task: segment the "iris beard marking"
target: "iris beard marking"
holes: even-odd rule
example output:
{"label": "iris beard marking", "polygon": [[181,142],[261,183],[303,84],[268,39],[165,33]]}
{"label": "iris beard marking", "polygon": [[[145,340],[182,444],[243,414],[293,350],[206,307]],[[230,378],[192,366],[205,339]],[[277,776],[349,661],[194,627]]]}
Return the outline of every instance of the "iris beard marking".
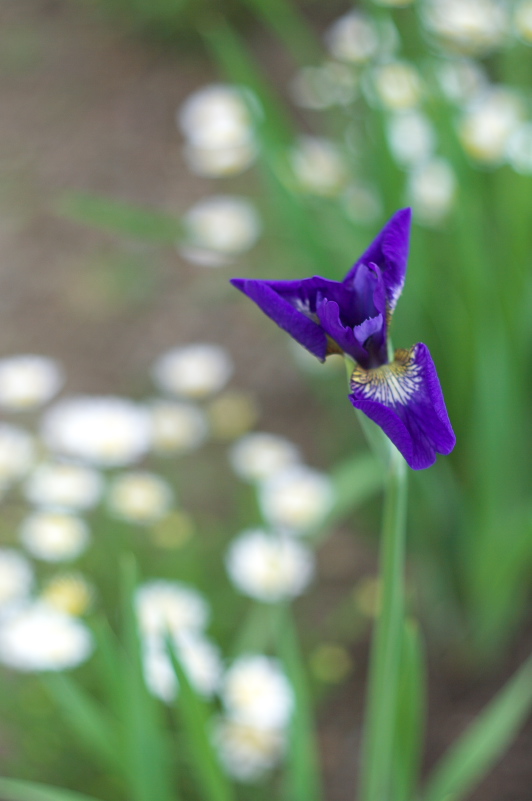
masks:
{"label": "iris beard marking", "polygon": [[351,376],[351,390],[356,391],[359,399],[375,401],[387,405],[406,405],[418,393],[422,386],[420,366],[415,360],[417,345],[409,349],[396,349],[394,357],[394,361],[376,368],[366,370],[360,366],[356,367]]}

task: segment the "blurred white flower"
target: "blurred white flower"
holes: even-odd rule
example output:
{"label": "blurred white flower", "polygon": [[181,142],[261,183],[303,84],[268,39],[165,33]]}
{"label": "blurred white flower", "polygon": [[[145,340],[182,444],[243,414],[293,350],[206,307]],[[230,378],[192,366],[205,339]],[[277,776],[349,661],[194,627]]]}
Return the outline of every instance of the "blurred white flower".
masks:
{"label": "blurred white flower", "polygon": [[421,165],[410,174],[407,189],[409,201],[413,207],[416,220],[430,225],[439,223],[449,212],[453,203],[457,182],[455,174],[450,163],[442,158],[435,158]]}
{"label": "blurred white flower", "polygon": [[257,156],[257,147],[255,141],[250,141],[238,146],[218,147],[202,147],[189,143],[183,149],[183,155],[189,169],[193,172],[203,177],[224,177],[240,173],[249,167],[255,160]]}
{"label": "blurred white flower", "polygon": [[49,448],[53,451],[104,467],[115,467],[128,465],[142,458],[149,449],[151,442],[151,419],[148,410],[128,399],[111,396],[74,396],[60,401],[49,409],[44,415],[42,423],[42,435]]}
{"label": "blurred white flower", "polygon": [[83,553],[89,544],[89,530],[85,521],[78,517],[67,513],[51,511],[38,511],[25,518],[21,525],[20,534],[21,541],[27,550],[36,558],[50,562],[57,562],[75,559]]}
{"label": "blurred white flower", "polygon": [[205,343],[196,343],[171,349],[157,359],[152,372],[155,383],[162,390],[176,396],[185,398],[196,399],[206,398],[220,391],[227,383],[233,372],[233,365],[227,350],[217,345]]}
{"label": "blurred white flower", "polygon": [[349,179],[349,169],[342,152],[332,140],[305,135],[299,138],[290,155],[290,161],[294,176],[300,189],[311,194],[322,196],[334,196],[339,194],[345,187]]}
{"label": "blurred white flower", "polygon": [[139,524],[150,524],[156,522],[166,516],[172,507],[174,500],[174,494],[170,485],[158,475],[145,471],[132,471],[114,477],[109,485],[108,496],[108,503],[113,514],[125,520]]}
{"label": "blurred white flower", "polygon": [[361,64],[366,62],[378,53],[379,39],[377,31],[370,17],[358,11],[351,11],[338,19],[330,26],[325,35],[325,40],[329,51],[334,58],[355,64]]}
{"label": "blurred white flower", "polygon": [[517,127],[510,136],[507,144],[506,153],[508,162],[515,171],[522,174],[532,174],[532,123],[528,122]]}
{"label": "blurred white flower", "polygon": [[261,601],[273,602],[298,596],[305,590],[313,577],[315,566],[314,555],[310,549],[299,542],[287,537],[271,534],[259,529],[245,530],[229,547],[226,557],[226,567],[230,578],[237,588],[246,595]]}
{"label": "blurred white flower", "polygon": [[287,740],[286,735],[282,730],[258,728],[254,726],[227,718],[219,718],[214,721],[212,735],[213,743],[219,758],[228,775],[242,782],[253,782],[261,779],[265,773],[275,767],[279,763],[287,748]]}
{"label": "blurred white flower", "polygon": [[252,164],[257,154],[257,149],[250,112],[250,105],[259,110],[258,100],[249,90],[223,84],[213,84],[204,87],[190,95],[178,111],[176,117],[177,122],[187,140],[184,152],[186,160],[193,171],[203,176],[216,177],[239,173]]}
{"label": "blurred white flower", "polygon": [[0,359],[0,408],[12,411],[18,411],[36,408],[48,402],[59,390],[65,381],[62,369],[56,361],[48,357],[27,354]]}
{"label": "blurred white flower", "polygon": [[370,185],[357,182],[348,186],[345,191],[342,197],[342,204],[349,217],[358,223],[371,223],[377,220],[381,217],[383,210],[383,206],[382,201],[375,187]]}
{"label": "blurred white flower", "polygon": [[220,267],[229,264],[238,256],[252,248],[257,242],[261,232],[261,224],[257,211],[250,201],[242,197],[226,195],[216,195],[207,198],[194,205],[183,217],[186,234],[185,241],[178,243],[178,250],[182,257],[193,263],[208,267]]}
{"label": "blurred white flower", "polygon": [[262,729],[279,729],[288,725],[294,706],[294,695],[293,690],[279,662],[275,659],[260,655],[245,655],[238,658],[225,674],[220,692],[223,703],[228,714],[235,721]]}
{"label": "blurred white flower", "polygon": [[462,58],[444,62],[437,71],[437,77],[442,90],[446,97],[458,104],[470,103],[475,97],[486,90],[488,85],[488,77],[480,64],[474,60]]}
{"label": "blurred white flower", "polygon": [[0,548],[0,609],[10,602],[20,600],[28,596],[31,590],[33,583],[33,570],[28,560],[21,554],[14,549]]}
{"label": "blurred white flower", "polygon": [[63,573],[55,576],[47,582],[41,594],[40,599],[50,606],[75,617],[83,615],[89,609],[94,597],[94,588],[84,577],[81,573]]}
{"label": "blurred white flower", "polygon": [[7,423],[0,423],[0,488],[11,481],[19,478],[26,474],[33,465],[35,458],[35,450],[34,439],[28,432],[21,428]]}
{"label": "blurred white flower", "polygon": [[428,159],[434,150],[436,139],[434,128],[426,115],[416,110],[412,110],[392,115],[387,122],[387,139],[390,150],[398,164],[404,167],[411,167]]}
{"label": "blurred white flower", "polygon": [[532,44],[532,2],[529,0],[517,3],[514,9],[513,23],[514,29],[519,37],[527,44]]}
{"label": "blurred white flower", "polygon": [[159,636],[164,638],[166,633],[177,635],[187,631],[198,631],[204,628],[208,622],[209,610],[207,603],[201,594],[193,588],[179,582],[156,579],[143,584],[137,591],[135,598],[136,608],[141,631],[144,636]]}
{"label": "blurred white flower", "polygon": [[474,159],[487,165],[497,165],[504,160],[509,139],[522,122],[524,113],[522,101],[518,95],[510,89],[505,87],[495,87],[480,96],[470,104],[459,125],[458,133],[463,146],[468,155]]}
{"label": "blurred white flower", "polygon": [[356,74],[350,66],[333,61],[329,61],[318,67],[311,66],[302,68],[293,79],[290,85],[291,94],[296,104],[304,108],[319,110],[335,105],[346,105],[350,103],[356,98],[358,90],[358,80]]}
{"label": "blurred white flower", "polygon": [[242,437],[229,449],[229,457],[231,465],[237,475],[244,480],[254,482],[261,481],[288,467],[300,462],[300,452],[296,445],[283,437],[265,432],[253,432]]}
{"label": "blurred white flower", "polygon": [[500,46],[504,41],[508,28],[508,4],[502,0],[425,0],[421,5],[423,21],[427,29],[442,39],[444,43],[464,52],[483,53]]}
{"label": "blurred white flower", "polygon": [[[210,697],[217,690],[222,672],[221,661],[218,649],[204,636],[197,633],[185,632],[173,638],[173,646],[185,672],[194,688],[203,696]],[[169,704],[176,697],[179,685],[168,650],[168,645],[162,637],[150,637],[145,639],[143,650],[143,662],[145,678],[148,689],[157,697]]]}
{"label": "blurred white flower", "polygon": [[29,502],[37,506],[67,509],[89,509],[96,505],[101,496],[103,488],[103,480],[98,472],[86,466],[64,462],[50,462],[39,465],[30,475],[25,484],[24,493]]}
{"label": "blurred white flower", "polygon": [[380,104],[391,111],[403,111],[411,109],[418,105],[422,98],[423,86],[419,71],[410,63],[403,61],[393,61],[373,68],[371,88]]}
{"label": "blurred white flower", "polygon": [[196,449],[204,442],[208,434],[208,424],[204,412],[199,408],[189,403],[163,400],[156,400],[149,405],[152,416],[153,440],[153,449],[159,454],[178,454],[187,453]]}
{"label": "blurred white flower", "polygon": [[74,667],[85,661],[90,655],[93,649],[92,633],[80,621],[41,602],[27,602],[11,609],[0,621],[0,662],[15,670],[24,671],[56,671]]}
{"label": "blurred white flower", "polygon": [[259,415],[258,405],[253,395],[237,390],[228,390],[210,402],[207,410],[211,432],[215,438],[225,440],[236,439],[253,428]]}
{"label": "blurred white flower", "polygon": [[301,533],[321,523],[332,508],[334,500],[334,492],[331,479],[325,474],[302,465],[296,465],[274,474],[259,486],[259,502],[264,517],[273,528],[285,529],[294,533]]}

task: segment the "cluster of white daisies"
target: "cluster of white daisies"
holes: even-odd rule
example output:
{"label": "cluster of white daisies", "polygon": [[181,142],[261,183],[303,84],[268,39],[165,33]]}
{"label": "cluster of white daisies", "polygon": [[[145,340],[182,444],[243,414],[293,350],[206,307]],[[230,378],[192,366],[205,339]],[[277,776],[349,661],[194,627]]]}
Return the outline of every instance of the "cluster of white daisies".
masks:
{"label": "cluster of white daisies", "polygon": [[[90,515],[96,508],[114,518],[149,528],[167,520],[171,526],[179,507],[174,486],[143,464],[155,456],[185,456],[213,436],[230,442],[228,458],[236,477],[254,486],[264,525],[239,533],[226,552],[227,577],[239,592],[260,602],[273,603],[297,597],[308,587],[316,569],[311,537],[324,522],[334,503],[333,485],[326,475],[305,465],[298,447],[284,437],[251,431],[257,412],[247,395],[226,389],[234,368],[227,352],[218,345],[194,344],[167,351],[155,363],[151,374],[159,395],[141,403],[123,397],[67,396],[52,401],[66,383],[60,366],[50,358],[28,355],[0,359],[0,409],[16,421],[0,423],[0,489],[6,504],[15,499],[15,509],[27,509],[18,526],[16,544],[10,531],[6,547],[0,547],[0,663],[19,671],[58,671],[75,667],[89,658],[95,646],[90,629],[83,619],[94,601],[96,589],[84,576],[76,562],[92,544]],[[211,724],[212,741],[226,770],[237,780],[254,781],[279,762],[286,748],[287,732],[294,702],[292,689],[278,661],[261,654],[244,654],[227,667],[216,644],[206,635],[210,613],[206,599],[194,588],[175,581],[153,579],[140,586],[135,597],[147,689],[165,703],[172,703],[179,693],[178,683],[168,648],[172,648],[196,691],[217,703],[221,711]]]}
{"label": "cluster of white daisies", "polygon": [[259,780],[266,771],[276,766],[284,754],[294,701],[292,687],[277,660],[260,654],[244,654],[225,666],[218,649],[206,634],[210,611],[204,597],[193,588],[179,582],[154,580],[140,586],[136,596],[136,606],[142,641],[145,677],[149,691],[166,703],[172,703],[180,690],[168,649],[172,649],[195,690],[204,697],[218,700],[222,710],[210,723],[212,742],[226,771],[237,780],[252,781]]}
{"label": "cluster of white daisies", "polygon": [[[360,223],[371,222],[382,216],[383,204],[377,187],[363,175],[363,136],[352,119],[351,106],[361,100],[382,110],[389,152],[405,174],[405,202],[415,207],[417,222],[436,226],[452,209],[457,189],[457,178],[452,163],[438,152],[438,132],[424,107],[435,99],[446,104],[457,136],[467,156],[476,164],[494,167],[506,163],[519,173],[532,174],[532,123],[527,118],[528,99],[521,91],[502,84],[492,84],[480,60],[495,50],[521,43],[532,45],[532,2],[525,0],[510,5],[502,0],[420,0],[415,6],[422,37],[431,41],[432,64],[421,68],[401,56],[401,38],[391,18],[359,10],[349,11],[331,24],[324,37],[326,57],[322,64],[300,69],[290,85],[295,104],[317,112],[335,106],[346,109],[346,130],[342,140],[310,135],[299,136],[283,160],[282,178],[293,192],[337,199],[347,215]],[[210,84],[193,93],[177,112],[177,123],[184,137],[184,158],[191,170],[204,177],[222,178],[240,173],[250,167],[259,155],[257,131],[265,117],[258,99],[249,90],[233,85]],[[198,202],[185,216],[186,241],[179,247],[183,258],[208,266],[223,266],[255,244],[262,228],[254,205],[244,197],[220,194]],[[380,0],[379,6],[408,6],[413,0]]]}

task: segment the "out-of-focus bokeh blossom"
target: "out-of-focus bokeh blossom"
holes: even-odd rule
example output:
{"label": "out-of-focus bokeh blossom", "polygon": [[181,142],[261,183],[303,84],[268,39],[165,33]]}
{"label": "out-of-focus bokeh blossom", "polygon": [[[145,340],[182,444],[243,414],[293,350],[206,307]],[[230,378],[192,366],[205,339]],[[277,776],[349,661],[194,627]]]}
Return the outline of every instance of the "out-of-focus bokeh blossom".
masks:
{"label": "out-of-focus bokeh blossom", "polygon": [[415,108],[422,100],[424,88],[420,73],[414,65],[404,61],[391,61],[391,62],[377,66],[371,71],[371,80],[365,81],[369,100],[375,100],[386,109],[393,111],[404,111]]}
{"label": "out-of-focus bokeh blossom", "polygon": [[257,152],[253,121],[250,112],[250,104],[259,112],[258,100],[249,91],[228,84],[211,84],[198,90],[188,97],[176,114],[177,122],[186,140],[184,155],[189,167],[197,174],[208,177],[221,177],[242,172],[254,162]]}
{"label": "out-of-focus bokeh blossom", "polygon": [[278,435],[264,432],[254,432],[244,436],[233,445],[229,452],[229,457],[232,468],[239,477],[247,481],[256,482],[262,481],[282,470],[299,463],[302,455],[296,445],[287,439]]}
{"label": "out-of-focus bokeh blossom", "polygon": [[28,596],[32,588],[34,579],[33,570],[28,560],[20,553],[14,549],[6,548],[0,548],[0,610],[7,604],[13,601],[20,600]]}
{"label": "out-of-focus bokeh blossom", "polygon": [[297,597],[306,589],[314,574],[315,562],[313,552],[301,543],[289,537],[270,533],[259,529],[243,531],[231,544],[226,556],[226,565],[229,576],[236,587],[244,594],[261,601],[272,602]]}
{"label": "out-of-focus bokeh blossom", "polygon": [[0,620],[0,662],[13,669],[26,672],[37,671],[58,671],[75,667],[88,659],[93,649],[93,640],[89,629],[78,619],[62,612],[43,602],[26,602],[11,608]]}
{"label": "out-of-focus bokeh blossom", "polygon": [[306,135],[300,137],[290,155],[290,162],[296,184],[303,192],[328,197],[337,196],[346,186],[349,180],[349,166],[339,147],[334,141],[324,138]]}
{"label": "out-of-focus bokeh blossom", "polygon": [[145,636],[159,636],[163,637],[167,634],[178,635],[185,631],[199,631],[205,627],[209,618],[209,607],[203,596],[195,589],[179,582],[156,579],[145,583],[137,590],[135,601],[141,632]]}
{"label": "out-of-focus bokeh blossom", "polygon": [[50,408],[44,415],[42,423],[42,436],[48,447],[54,452],[104,467],[116,467],[129,465],[142,458],[151,446],[151,418],[148,410],[128,399],[112,396],[76,396],[63,399]]}
{"label": "out-of-focus bokeh blossom", "polygon": [[522,122],[524,115],[523,103],[519,95],[512,89],[498,85],[476,98],[467,108],[459,125],[459,136],[466,153],[474,160],[487,165],[497,165],[503,162],[505,157],[509,139]]}
{"label": "out-of-focus bokeh blossom", "polygon": [[343,207],[348,216],[357,223],[367,224],[372,223],[378,220],[382,214],[383,210],[382,200],[377,190],[373,185],[357,181],[349,185],[341,197]]}
{"label": "out-of-focus bokeh blossom", "polygon": [[410,173],[407,187],[408,201],[413,207],[416,221],[431,225],[437,225],[448,214],[452,207],[455,195],[457,183],[456,177],[451,164],[444,158],[433,158],[419,166]]}
{"label": "out-of-focus bokeh blossom", "polygon": [[233,363],[227,351],[220,346],[206,343],[197,343],[174,348],[161,355],[154,364],[152,375],[157,386],[163,391],[178,397],[198,400],[210,397],[220,391],[228,382],[233,372]]}
{"label": "out-of-focus bokeh blossom", "polygon": [[443,93],[448,99],[460,106],[470,102],[477,96],[486,90],[488,86],[488,78],[480,63],[471,59],[464,58],[458,59],[454,58],[441,63],[436,72],[436,77]]}
{"label": "out-of-focus bokeh blossom", "polygon": [[48,511],[38,511],[25,518],[21,525],[20,534],[21,542],[31,555],[46,562],[57,562],[74,560],[84,552],[88,546],[90,537],[87,522],[71,513]]}
{"label": "out-of-focus bokeh blossom", "polygon": [[517,172],[525,175],[532,174],[532,123],[528,122],[517,127],[510,136],[507,143],[506,154],[507,160],[510,166]]}
{"label": "out-of-focus bokeh blossom", "polygon": [[8,423],[0,423],[0,490],[11,482],[24,476],[33,466],[36,454],[35,441],[31,434],[19,427]]}
{"label": "out-of-focus bokeh blossom", "polygon": [[149,406],[152,416],[153,438],[153,450],[160,455],[188,453],[200,447],[208,436],[209,428],[205,413],[198,407],[190,403],[165,400],[155,400]]}
{"label": "out-of-focus bokeh blossom", "polygon": [[228,718],[220,717],[214,721],[212,735],[213,743],[221,763],[228,775],[243,783],[259,781],[265,774],[279,763],[287,748],[287,735],[282,729],[268,729],[260,728]]}
{"label": "out-of-focus bokeh blossom", "polygon": [[293,79],[290,85],[291,94],[295,103],[301,107],[316,110],[321,110],[336,105],[344,106],[350,104],[358,95],[358,77],[351,66],[334,61],[328,61],[319,67],[310,66],[302,68]]}
{"label": "out-of-focus bokeh blossom", "polygon": [[81,573],[62,573],[54,576],[46,583],[41,593],[40,598],[49,605],[63,612],[77,617],[85,614],[92,604],[96,590]]}
{"label": "out-of-focus bokeh blossom", "polygon": [[532,44],[532,2],[529,0],[524,0],[524,2],[517,3],[514,9],[513,20],[513,25],[515,33],[527,44]]}
{"label": "out-of-focus bokeh blossom", "polygon": [[387,124],[387,137],[390,150],[399,165],[405,167],[412,167],[427,160],[433,153],[436,143],[436,133],[428,117],[418,110],[413,110],[392,115]]}
{"label": "out-of-focus bokeh blossom", "polygon": [[221,440],[231,440],[243,435],[255,425],[259,416],[259,407],[253,396],[245,392],[228,390],[209,403],[207,411],[211,430],[214,437]]}
{"label": "out-of-focus bokeh blossom", "polygon": [[232,263],[234,259],[251,249],[258,241],[261,231],[261,221],[253,204],[247,198],[230,195],[215,195],[198,202],[184,216],[183,221],[185,228],[185,240],[178,245],[178,250],[181,256],[192,263],[207,267],[222,267]]}
{"label": "out-of-focus bokeh blossom", "polygon": [[262,483],[259,488],[259,502],[264,517],[270,525],[281,530],[287,530],[296,534],[302,534],[312,528],[321,524],[332,508],[335,496],[331,479],[328,475],[303,465],[296,465],[274,474]]}
{"label": "out-of-focus bokeh blossom", "polygon": [[[173,637],[171,644],[189,679],[196,690],[205,697],[210,697],[217,690],[222,672],[222,666],[219,652],[215,645],[202,634],[186,632]],[[155,696],[168,703],[175,699],[179,686],[168,650],[168,643],[161,637],[149,637],[144,640],[143,649],[143,664],[146,683],[148,688]]]}
{"label": "out-of-focus bokeh blossom", "polygon": [[0,408],[10,411],[21,411],[34,409],[47,403],[60,389],[64,382],[63,370],[54,359],[38,355],[29,354],[14,356],[0,359]]}
{"label": "out-of-focus bokeh blossom", "polygon": [[358,11],[350,11],[335,21],[326,32],[325,39],[329,51],[334,58],[354,64],[363,64],[376,55],[379,49],[379,37],[374,21],[367,15]]}
{"label": "out-of-focus bokeh blossom", "polygon": [[439,38],[442,43],[461,52],[480,54],[495,49],[503,44],[509,28],[509,4],[502,0],[424,0],[421,4],[422,18],[428,30]]}
{"label": "out-of-focus bokeh blossom", "polygon": [[172,488],[166,481],[156,474],[145,471],[133,471],[113,477],[108,492],[108,504],[111,511],[114,515],[130,522],[138,524],[152,524],[166,516],[170,511],[174,502],[174,494]]}
{"label": "out-of-focus bokeh blossom", "polygon": [[244,655],[235,660],[224,676],[220,692],[222,701],[227,712],[235,721],[263,729],[277,729],[285,727],[291,718],[294,705],[294,692],[279,662],[275,659],[260,655]]}
{"label": "out-of-focus bokeh blossom", "polygon": [[60,461],[41,464],[29,475],[24,487],[24,493],[28,501],[35,506],[59,508],[69,510],[82,510],[91,508],[97,504],[103,491],[103,479],[97,471],[87,466]]}

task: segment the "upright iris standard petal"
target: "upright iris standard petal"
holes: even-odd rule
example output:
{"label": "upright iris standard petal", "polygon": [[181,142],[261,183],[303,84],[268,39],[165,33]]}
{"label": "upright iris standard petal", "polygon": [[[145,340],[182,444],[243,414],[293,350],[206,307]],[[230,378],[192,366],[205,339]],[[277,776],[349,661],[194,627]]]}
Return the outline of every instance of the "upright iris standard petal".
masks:
{"label": "upright iris standard petal", "polygon": [[380,268],[386,289],[386,296],[388,311],[391,315],[395,307],[402,290],[405,280],[408,256],[411,220],[412,213],[409,207],[396,212],[365,252],[357,261],[344,279],[344,283],[348,284],[356,278],[360,264],[368,265],[372,263]]}
{"label": "upright iris standard petal", "polygon": [[354,407],[359,409],[380,426],[413,469],[422,469],[431,466],[436,458],[436,453],[449,454],[455,445],[455,438],[446,409],[437,373],[428,348],[420,342],[409,350],[397,350],[394,361],[371,370],[356,367],[351,378],[351,393],[349,398]]}

